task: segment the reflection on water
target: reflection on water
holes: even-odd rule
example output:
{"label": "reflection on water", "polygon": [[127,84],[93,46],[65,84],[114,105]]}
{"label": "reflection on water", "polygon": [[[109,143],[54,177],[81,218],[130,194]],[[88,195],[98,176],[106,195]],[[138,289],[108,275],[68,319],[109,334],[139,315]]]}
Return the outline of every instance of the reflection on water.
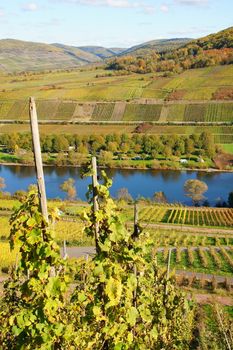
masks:
{"label": "reflection on water", "polygon": [[[155,192],[163,191],[170,202],[180,202],[191,205],[191,201],[185,195],[183,189],[184,184],[187,179],[198,179],[206,182],[208,186],[208,190],[205,195],[213,206],[218,198],[227,200],[229,192],[233,191],[233,173],[209,172],[183,171],[161,170],[152,170],[106,169],[107,175],[113,179],[113,185],[110,192],[112,196],[116,196],[119,189],[125,186],[134,199],[140,196],[151,198]],[[80,174],[80,168],[71,167],[45,167],[44,169],[47,195],[49,199],[59,197],[64,199],[65,195],[59,187],[67,178],[71,177],[75,179],[76,186],[78,197],[82,199],[86,199],[85,195],[87,187],[90,182],[90,178],[81,179]],[[34,167],[22,166],[12,166],[0,165],[0,177],[4,178],[7,186],[5,190],[9,192],[13,193],[17,190],[21,189],[25,190],[31,184],[36,182]]]}

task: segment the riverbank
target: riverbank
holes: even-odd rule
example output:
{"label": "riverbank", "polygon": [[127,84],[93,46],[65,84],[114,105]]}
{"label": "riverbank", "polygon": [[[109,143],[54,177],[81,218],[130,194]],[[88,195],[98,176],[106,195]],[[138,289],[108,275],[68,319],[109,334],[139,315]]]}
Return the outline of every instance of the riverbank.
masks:
{"label": "riverbank", "polygon": [[[165,170],[172,171],[193,171],[198,172],[215,173],[213,172],[220,173],[224,172],[227,173],[233,173],[233,167],[232,169],[228,169],[206,168],[200,168],[178,167],[154,167],[152,168],[147,166],[143,166],[141,167],[137,165],[136,167],[134,166],[119,166],[112,164],[110,166],[106,164],[107,165],[98,165],[98,168],[103,169],[125,170],[150,170],[160,171],[158,170],[167,171]],[[71,165],[73,164],[53,164],[43,163],[43,166],[46,167],[68,168],[82,168],[83,164]],[[13,166],[18,166],[33,167],[34,163],[9,162],[4,162],[0,161],[0,165]]]}

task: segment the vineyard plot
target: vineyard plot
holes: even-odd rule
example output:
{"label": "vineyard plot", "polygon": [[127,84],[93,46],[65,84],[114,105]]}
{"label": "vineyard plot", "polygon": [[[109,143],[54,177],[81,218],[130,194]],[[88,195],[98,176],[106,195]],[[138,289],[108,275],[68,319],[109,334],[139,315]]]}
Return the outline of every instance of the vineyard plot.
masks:
{"label": "vineyard plot", "polygon": [[140,219],[142,222],[145,221],[153,223],[167,223],[171,224],[203,226],[231,227],[233,226],[233,209],[227,208],[209,208],[203,207],[199,208],[193,207],[177,207],[155,206],[146,207],[140,210]]}
{"label": "vineyard plot", "polygon": [[[216,247],[209,248],[201,247],[183,247],[181,248],[172,248],[171,257],[171,267],[178,270],[185,270],[187,269],[191,271],[207,273],[223,275],[232,276],[233,270],[233,257],[232,250],[221,247],[222,248]],[[159,265],[166,265],[168,257],[168,247],[157,249],[156,254],[156,258]]]}

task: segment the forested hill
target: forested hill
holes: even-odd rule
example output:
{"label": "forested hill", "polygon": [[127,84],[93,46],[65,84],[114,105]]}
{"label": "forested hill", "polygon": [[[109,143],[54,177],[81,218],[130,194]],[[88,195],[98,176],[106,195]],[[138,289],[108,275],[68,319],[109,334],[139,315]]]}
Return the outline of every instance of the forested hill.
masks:
{"label": "forested hill", "polygon": [[216,65],[233,64],[233,27],[229,28],[224,30],[190,42],[178,48],[165,52],[158,53],[153,48],[144,55],[140,55],[136,56],[130,53],[122,57],[112,59],[108,63],[106,69],[116,70],[140,73],[159,72],[179,72],[186,69],[207,67]]}
{"label": "forested hill", "polygon": [[229,48],[233,48],[233,27],[231,27],[214,34],[212,34],[202,38],[196,40],[193,42],[204,50],[217,49]]}
{"label": "forested hill", "polygon": [[171,39],[164,39],[154,40],[134,46],[120,53],[119,56],[127,55],[140,56],[138,55],[143,56],[151,53],[152,51],[160,53],[161,52],[167,52],[180,47],[191,41],[191,39],[187,38],[173,38]]}

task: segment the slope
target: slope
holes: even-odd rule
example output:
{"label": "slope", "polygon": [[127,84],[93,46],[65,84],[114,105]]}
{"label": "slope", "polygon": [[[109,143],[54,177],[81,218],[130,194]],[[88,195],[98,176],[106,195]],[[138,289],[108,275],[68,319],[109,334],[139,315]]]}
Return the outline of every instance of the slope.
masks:
{"label": "slope", "polygon": [[52,45],[40,43],[29,42],[11,39],[0,40],[0,64],[1,70],[8,72],[31,71],[38,71],[56,69],[61,69],[72,68],[99,61],[101,60],[96,56],[85,52],[79,49],[67,46]]}

